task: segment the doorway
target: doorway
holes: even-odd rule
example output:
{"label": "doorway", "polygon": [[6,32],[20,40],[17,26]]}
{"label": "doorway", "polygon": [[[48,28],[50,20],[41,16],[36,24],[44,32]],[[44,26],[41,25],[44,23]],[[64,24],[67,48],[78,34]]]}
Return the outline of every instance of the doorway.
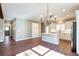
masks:
{"label": "doorway", "polygon": [[5,26],[5,36],[10,36],[10,26]]}
{"label": "doorway", "polygon": [[7,43],[9,42],[10,34],[10,26],[4,26],[4,42]]}
{"label": "doorway", "polygon": [[13,29],[14,29],[13,25],[13,21],[9,21],[5,20],[4,23],[4,43],[9,43],[15,41],[13,37],[15,36],[13,35],[14,33]]}

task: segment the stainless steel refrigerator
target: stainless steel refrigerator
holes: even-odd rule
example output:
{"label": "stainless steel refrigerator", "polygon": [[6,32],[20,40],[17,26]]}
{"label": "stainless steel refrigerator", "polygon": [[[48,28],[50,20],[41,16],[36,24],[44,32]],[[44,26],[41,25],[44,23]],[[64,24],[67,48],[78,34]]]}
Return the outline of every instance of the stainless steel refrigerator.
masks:
{"label": "stainless steel refrigerator", "polygon": [[72,39],[71,43],[72,47],[72,51],[75,52],[76,52],[76,28],[77,30],[76,26],[76,22],[73,22],[72,26],[72,30],[71,35]]}

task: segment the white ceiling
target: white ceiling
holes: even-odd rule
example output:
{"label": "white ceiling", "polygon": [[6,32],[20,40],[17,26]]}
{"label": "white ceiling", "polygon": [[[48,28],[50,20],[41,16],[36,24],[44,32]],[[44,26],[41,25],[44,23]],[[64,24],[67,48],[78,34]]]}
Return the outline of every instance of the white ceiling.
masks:
{"label": "white ceiling", "polygon": [[[3,3],[2,6],[3,11],[4,19],[9,20],[16,18],[21,18],[29,20],[34,20],[39,21],[40,19],[40,15],[42,15],[46,16],[47,10],[47,4],[45,3]],[[59,19],[61,18],[65,18],[67,15],[74,16],[75,14],[75,10],[78,10],[79,8],[79,4],[75,3],[52,3],[48,4],[49,6],[49,14],[50,12],[53,13],[55,16],[56,14]],[[65,9],[65,12],[63,12],[63,9]]]}

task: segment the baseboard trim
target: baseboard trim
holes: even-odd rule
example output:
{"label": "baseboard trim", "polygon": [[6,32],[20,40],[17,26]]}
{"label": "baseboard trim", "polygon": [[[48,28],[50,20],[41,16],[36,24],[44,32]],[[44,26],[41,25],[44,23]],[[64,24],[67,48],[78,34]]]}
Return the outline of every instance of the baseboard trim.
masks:
{"label": "baseboard trim", "polygon": [[36,37],[31,37],[19,39],[16,39],[16,41],[26,40],[35,38],[42,37],[40,36]]}

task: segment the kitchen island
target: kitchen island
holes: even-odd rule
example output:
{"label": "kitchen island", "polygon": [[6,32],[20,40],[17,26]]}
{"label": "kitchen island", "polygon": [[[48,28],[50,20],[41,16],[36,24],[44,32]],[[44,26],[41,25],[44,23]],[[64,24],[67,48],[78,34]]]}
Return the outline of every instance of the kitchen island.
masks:
{"label": "kitchen island", "polygon": [[59,44],[59,34],[57,33],[42,33],[42,39],[43,41],[51,43],[57,45]]}

